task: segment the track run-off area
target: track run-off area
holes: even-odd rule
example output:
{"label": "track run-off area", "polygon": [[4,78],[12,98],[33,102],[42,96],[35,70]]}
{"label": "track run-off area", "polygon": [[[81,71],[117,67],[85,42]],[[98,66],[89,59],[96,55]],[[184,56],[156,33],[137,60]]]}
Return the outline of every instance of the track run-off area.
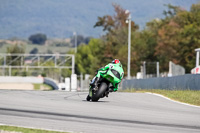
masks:
{"label": "track run-off area", "polygon": [[130,93],[116,92],[109,94],[109,97],[101,99],[97,102],[89,102],[85,100],[88,93],[86,92],[77,92],[55,91],[35,91],[13,90],[0,90],[0,124],[41,129],[45,129],[70,132],[97,133],[173,133],[200,133],[200,108],[198,107],[181,104],[159,96],[146,93]]}

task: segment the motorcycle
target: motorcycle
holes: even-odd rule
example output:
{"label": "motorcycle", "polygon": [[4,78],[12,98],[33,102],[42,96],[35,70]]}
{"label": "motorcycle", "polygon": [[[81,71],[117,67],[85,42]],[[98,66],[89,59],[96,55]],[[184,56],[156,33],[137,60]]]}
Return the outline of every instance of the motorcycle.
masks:
{"label": "motorcycle", "polygon": [[96,86],[94,86],[90,84],[89,94],[86,99],[88,101],[97,101],[101,98],[108,97],[108,94],[111,92],[116,91],[116,85],[117,87],[119,83],[120,83],[122,79],[124,74],[123,70],[121,66],[119,67],[120,66],[111,65],[111,67],[107,70],[104,72],[100,73],[100,78]]}

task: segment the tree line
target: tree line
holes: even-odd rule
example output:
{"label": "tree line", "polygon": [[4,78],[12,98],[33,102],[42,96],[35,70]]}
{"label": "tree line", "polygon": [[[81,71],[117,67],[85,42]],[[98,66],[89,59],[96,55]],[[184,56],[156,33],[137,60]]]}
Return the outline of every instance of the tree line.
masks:
{"label": "tree line", "polygon": [[[168,4],[168,10],[163,12],[165,18],[159,19],[155,19],[147,23],[145,28],[143,30],[139,30],[139,26],[133,21],[131,21],[131,75],[135,75],[140,69],[141,64],[143,61],[150,62],[160,62],[160,72],[168,72],[169,61],[172,61],[177,64],[181,65],[186,68],[186,73],[190,73],[191,69],[195,66],[195,53],[194,49],[200,47],[200,4],[193,4],[189,11],[185,10],[180,7]],[[77,49],[76,58],[76,74],[84,73],[83,74],[89,73],[90,74],[94,74],[95,70],[105,65],[110,62],[114,59],[119,59],[123,65],[124,70],[127,75],[128,39],[128,24],[125,24],[129,14],[122,8],[118,4],[113,4],[115,12],[114,16],[106,15],[102,17],[98,17],[98,20],[94,26],[95,27],[102,27],[106,34],[99,38],[91,39],[88,45],[84,44],[79,45]],[[74,53],[72,50],[68,53]]]}
{"label": "tree line", "polygon": [[[177,6],[170,5],[166,5],[169,9],[163,12],[165,18],[159,19],[155,19],[147,23],[145,28],[142,30],[140,30],[138,25],[133,21],[131,21],[131,76],[135,75],[139,71],[143,61],[150,62],[160,62],[160,72],[168,72],[169,61],[172,61],[177,64],[181,65],[186,68],[186,73],[190,73],[191,69],[195,67],[195,53],[194,49],[200,47],[200,4],[193,4],[189,11],[183,9]],[[74,53],[74,50],[70,51],[69,54],[75,54],[75,70],[76,74],[89,74],[94,75],[95,71],[99,68],[109,63],[114,59],[119,59],[124,67],[125,77],[127,73],[128,41],[128,25],[126,22],[129,14],[122,8],[118,4],[113,4],[115,12],[114,16],[110,15],[106,15],[98,18],[97,22],[95,23],[94,28],[102,27],[106,34],[98,38],[85,37],[78,35],[77,38],[77,53]],[[29,40],[40,45],[44,44],[47,38],[44,34],[36,34],[29,37]],[[24,50],[21,50],[21,46],[13,46],[16,48],[8,48],[6,53],[24,53]],[[66,72],[62,72],[62,76],[69,76],[70,70]],[[32,53],[36,53],[39,51],[37,49],[33,49]],[[71,43],[75,43],[74,36],[71,39]],[[134,16],[132,16],[132,17],[134,21]]]}

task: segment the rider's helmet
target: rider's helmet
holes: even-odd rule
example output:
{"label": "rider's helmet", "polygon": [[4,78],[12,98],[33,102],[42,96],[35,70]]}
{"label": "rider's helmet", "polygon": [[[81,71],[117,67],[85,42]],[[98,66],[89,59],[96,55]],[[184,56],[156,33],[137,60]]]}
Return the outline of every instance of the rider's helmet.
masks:
{"label": "rider's helmet", "polygon": [[117,59],[115,59],[111,62],[114,64],[117,64],[121,62]]}

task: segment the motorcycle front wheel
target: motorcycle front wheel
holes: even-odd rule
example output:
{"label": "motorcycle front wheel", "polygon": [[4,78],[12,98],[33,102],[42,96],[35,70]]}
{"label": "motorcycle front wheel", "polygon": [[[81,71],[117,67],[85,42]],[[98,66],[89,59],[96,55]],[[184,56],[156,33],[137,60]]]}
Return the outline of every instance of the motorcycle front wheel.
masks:
{"label": "motorcycle front wheel", "polygon": [[93,93],[92,97],[92,101],[98,101],[101,97],[102,99],[103,95],[105,92],[108,86],[107,85],[105,82],[102,82],[99,87],[97,91]]}

